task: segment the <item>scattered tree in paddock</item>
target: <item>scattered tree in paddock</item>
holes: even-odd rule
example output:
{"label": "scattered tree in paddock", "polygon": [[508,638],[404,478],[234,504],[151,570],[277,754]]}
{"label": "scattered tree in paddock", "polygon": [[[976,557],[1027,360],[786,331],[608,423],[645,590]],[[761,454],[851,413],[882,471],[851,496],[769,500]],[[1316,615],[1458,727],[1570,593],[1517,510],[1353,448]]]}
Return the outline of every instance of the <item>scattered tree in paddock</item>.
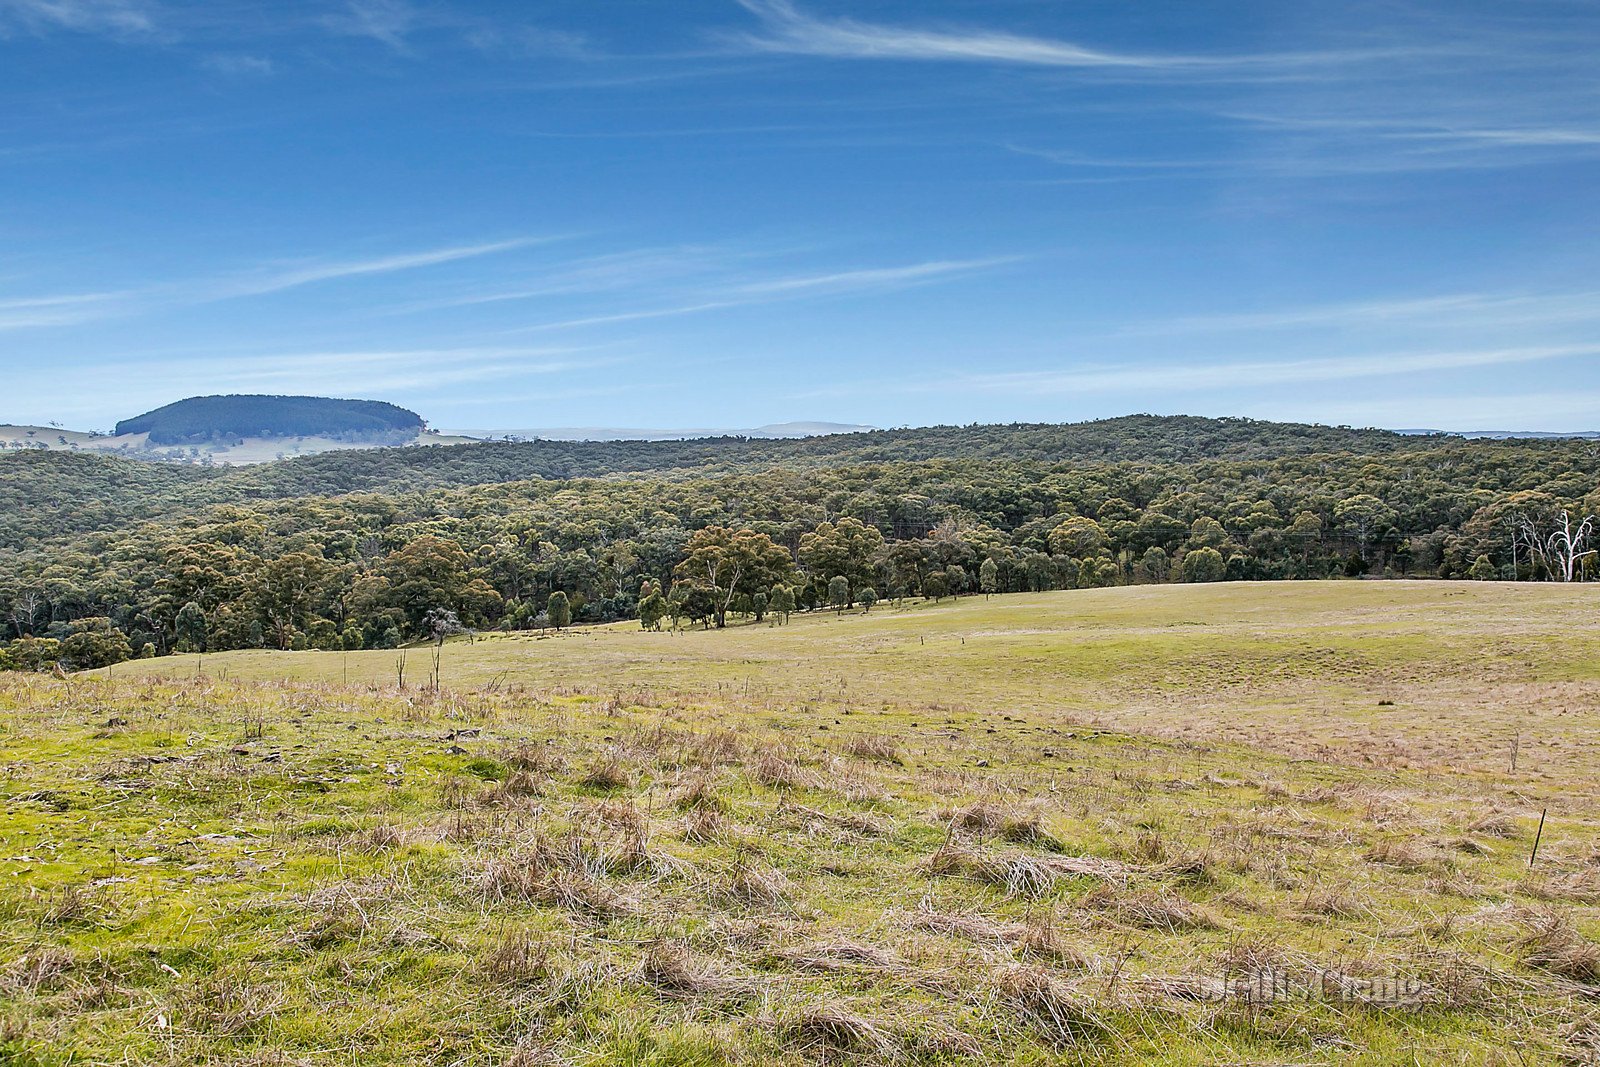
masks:
{"label": "scattered tree in paddock", "polygon": [[207,624],[205,614],[197,603],[191,601],[184,606],[177,615],[175,623],[177,649],[181,652],[204,653],[207,649]]}
{"label": "scattered tree in paddock", "polygon": [[1206,583],[1223,581],[1226,576],[1226,561],[1219,551],[1212,547],[1203,547],[1187,552],[1183,558],[1183,574],[1185,582],[1196,583]]}
{"label": "scattered tree in paddock", "polygon": [[699,589],[709,596],[710,616],[717,628],[726,626],[726,618],[737,596],[750,596],[792,576],[795,564],[788,551],[773,542],[769,536],[747,528],[735,531],[717,525],[696,532],[685,547],[685,557],[673,572],[688,595]]}
{"label": "scattered tree in paddock", "polygon": [[552,627],[558,630],[564,629],[571,625],[572,617],[570,602],[568,595],[563,591],[558,590],[552,593],[547,601],[546,614]]}
{"label": "scattered tree in paddock", "polygon": [[849,605],[851,598],[849,580],[840,574],[831,579],[828,584],[828,603],[835,609],[836,613],[841,613]]}

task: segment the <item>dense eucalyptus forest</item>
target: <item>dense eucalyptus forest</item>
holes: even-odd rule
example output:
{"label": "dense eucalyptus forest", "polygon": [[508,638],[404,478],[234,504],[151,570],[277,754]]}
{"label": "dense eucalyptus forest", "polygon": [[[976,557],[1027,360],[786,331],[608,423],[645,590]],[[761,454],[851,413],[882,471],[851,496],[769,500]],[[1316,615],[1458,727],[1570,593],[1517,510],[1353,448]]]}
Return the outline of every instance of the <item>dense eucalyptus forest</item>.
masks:
{"label": "dense eucalyptus forest", "polygon": [[1600,444],[1586,440],[1481,440],[1234,420],[1141,416],[1075,425],[937,427],[784,441],[725,439],[655,442],[531,442],[344,452],[230,470],[162,466],[106,456],[30,451],[0,458],[0,625],[5,665],[17,669],[89,668],[136,656],[249,647],[339,649],[392,647],[467,629],[521,629],[638,617],[643,625],[724,625],[734,617],[781,623],[793,610],[867,608],[882,600],[1142,583],[1378,577],[1577,581],[1598,576],[1588,517],[1600,508]]}

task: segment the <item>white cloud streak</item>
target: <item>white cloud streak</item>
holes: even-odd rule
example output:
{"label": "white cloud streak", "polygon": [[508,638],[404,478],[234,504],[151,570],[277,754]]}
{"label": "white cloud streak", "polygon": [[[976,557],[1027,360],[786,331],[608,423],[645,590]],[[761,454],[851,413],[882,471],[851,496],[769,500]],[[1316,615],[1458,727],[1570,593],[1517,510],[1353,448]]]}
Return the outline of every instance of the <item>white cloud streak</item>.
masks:
{"label": "white cloud streak", "polygon": [[773,254],[742,252],[724,247],[704,245],[655,247],[583,257],[544,270],[538,275],[514,288],[480,292],[410,304],[393,309],[398,312],[413,312],[614,291],[679,284],[692,279],[704,280],[744,268],[749,261]]}
{"label": "white cloud streak", "polygon": [[[513,398],[518,387],[548,381],[553,395],[564,388],[581,389],[593,384],[599,372],[626,362],[628,357],[594,346],[485,346],[341,349],[262,349],[219,356],[124,359],[77,368],[75,375],[63,376],[57,366],[25,366],[18,369],[16,387],[32,408],[53,418],[90,416],[105,419],[106,397],[113,397],[122,413],[169,402],[176,396],[234,392],[249,392],[401,398],[409,397],[419,403],[435,400],[457,386],[487,400]],[[97,386],[87,394],[80,384],[88,376]]]}
{"label": "white cloud streak", "polygon": [[746,284],[740,287],[741,292],[760,295],[774,295],[850,291],[917,284],[975,272],[1017,261],[1021,257],[993,257],[995,258],[949,261],[934,261],[898,267],[865,269],[806,276],[800,276]]}
{"label": "white cloud streak", "polygon": [[107,34],[114,36],[138,36],[151,34],[157,29],[154,5],[128,0],[0,0],[0,36],[4,36],[8,27],[36,34],[54,31]]}
{"label": "white cloud streak", "polygon": [[738,0],[739,4],[762,20],[763,32],[737,35],[734,40],[748,50],[829,58],[998,64],[1138,74],[1186,73],[1216,77],[1292,76],[1296,72],[1399,57],[1416,51],[1410,48],[1232,55],[1197,55],[1126,52],[1096,48],[1070,41],[979,29],[898,26],[847,19],[821,19],[807,14],[789,0]]}
{"label": "white cloud streak", "polygon": [[1496,327],[1553,326],[1600,321],[1600,291],[1532,294],[1465,293],[1401,300],[1362,301],[1251,312],[1188,316],[1130,326],[1116,331],[1120,336],[1149,336],[1272,331],[1310,327],[1343,328],[1483,329]]}
{"label": "white cloud streak", "polygon": [[741,40],[756,50],[838,58],[977,61],[1063,67],[1145,67],[1155,62],[1149,58],[1095,50],[1067,42],[980,31],[948,32],[887,26],[850,20],[824,21],[808,16],[786,0],[739,0],[741,5],[762,19],[767,33],[744,35]]}
{"label": "white cloud streak", "polygon": [[370,38],[400,53],[409,51],[408,35],[416,25],[418,18],[416,10],[404,0],[346,0],[342,12],[324,17],[323,24],[331,33],[347,36]]}
{"label": "white cloud streak", "polygon": [[633,310],[548,322],[511,331],[515,333],[600,326],[690,315],[713,311],[821,296],[846,295],[906,288],[933,283],[1019,261],[1019,257],[997,257],[982,259],[926,262],[889,268],[876,268],[783,277],[756,282],[730,283],[698,294],[699,298],[671,306]]}
{"label": "white cloud streak", "polygon": [[1191,392],[1268,386],[1335,382],[1433,372],[1516,365],[1600,356],[1600,344],[1538,346],[1472,351],[1419,352],[1393,352],[1374,355],[1324,357],[1293,360],[1260,360],[1214,363],[1156,364],[1141,363],[1124,366],[962,376],[951,381],[951,388],[1038,394],[1130,392]]}
{"label": "white cloud streak", "polygon": [[[269,294],[316,283],[370,275],[392,273],[482,257],[526,247],[558,238],[527,238],[497,242],[452,247],[359,260],[303,265],[268,274],[254,280],[246,279],[219,285],[208,299]],[[202,283],[200,290],[204,292],[209,283]]]}
{"label": "white cloud streak", "polygon": [[1399,351],[1376,354],[1280,360],[1262,359],[1212,363],[1198,360],[1180,364],[1131,361],[1119,365],[1089,364],[1046,370],[950,375],[919,381],[859,382],[795,393],[793,399],[852,396],[868,393],[986,393],[1024,397],[1124,394],[1141,398],[1172,394],[1202,395],[1225,391],[1238,392],[1262,387],[1311,385],[1430,373],[1517,366],[1600,357],[1600,343],[1451,351]]}
{"label": "white cloud streak", "polygon": [[792,0],[737,0],[759,20],[759,28],[730,38],[742,51],[844,60],[967,64],[1065,71],[1107,83],[1161,84],[1185,94],[1159,105],[1190,115],[1206,114],[1217,124],[1215,148],[1190,159],[1138,158],[1144,145],[1116,152],[1012,145],[1006,147],[1065,167],[1182,172],[1286,180],[1491,168],[1600,154],[1600,101],[1592,56],[1600,43],[1595,24],[1574,19],[1563,37],[1546,37],[1515,22],[1456,18],[1442,26],[1397,13],[1363,31],[1367,47],[1322,47],[1296,51],[1188,54],[1108,49],[1072,40],[973,27],[897,24],[813,15]]}
{"label": "white cloud streak", "polygon": [[127,296],[126,291],[100,293],[68,294],[40,297],[0,300],[0,330],[66,325],[103,315],[108,304]]}
{"label": "white cloud streak", "polygon": [[277,293],[309,285],[426,268],[508,252],[561,238],[527,238],[443,248],[357,260],[314,262],[265,269],[249,275],[166,283],[143,288],[98,293],[49,295],[0,299],[0,331],[55,326],[66,326],[160,310]]}
{"label": "white cloud streak", "polygon": [[1351,425],[1454,431],[1497,431],[1592,432],[1597,428],[1596,412],[1600,412],[1600,392],[1577,390],[1563,392],[1431,394],[1331,402],[1269,401],[1242,404],[1231,412],[1258,418],[1302,422],[1338,422]]}
{"label": "white cloud streak", "polygon": [[[263,350],[257,353],[216,358],[185,358],[144,361],[133,367],[118,363],[96,366],[91,372],[101,396],[115,395],[124,407],[167,402],[175,395],[226,392],[262,392],[325,395],[368,395],[430,392],[454,386],[479,386],[580,372],[586,375],[621,360],[586,348],[485,346],[481,347],[295,351]],[[103,408],[103,399],[87,405],[81,389],[61,394],[61,375],[40,369],[38,381],[28,382],[26,369],[22,379],[36,407],[68,414]]]}

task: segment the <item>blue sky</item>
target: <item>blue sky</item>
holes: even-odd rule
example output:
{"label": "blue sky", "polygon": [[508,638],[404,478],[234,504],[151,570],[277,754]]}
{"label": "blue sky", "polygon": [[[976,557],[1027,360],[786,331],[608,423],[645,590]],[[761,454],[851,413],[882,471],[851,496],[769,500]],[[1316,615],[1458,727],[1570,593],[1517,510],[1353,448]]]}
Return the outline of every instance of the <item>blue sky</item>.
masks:
{"label": "blue sky", "polygon": [[98,427],[182,396],[217,392],[290,392],[391,399],[448,428],[747,426],[804,418],[888,425],[1087,418],[1150,410],[1402,427],[1600,429],[1600,6],[1589,0],[1242,2],[1086,0],[561,0],[498,4],[443,0],[0,0],[0,363],[7,371],[0,420]]}

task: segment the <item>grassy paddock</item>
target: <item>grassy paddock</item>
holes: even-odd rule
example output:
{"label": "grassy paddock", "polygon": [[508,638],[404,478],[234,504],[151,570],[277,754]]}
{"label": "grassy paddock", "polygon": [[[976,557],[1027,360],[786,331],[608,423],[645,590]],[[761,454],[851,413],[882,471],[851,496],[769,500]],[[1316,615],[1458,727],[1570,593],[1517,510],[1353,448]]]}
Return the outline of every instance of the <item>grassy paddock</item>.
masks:
{"label": "grassy paddock", "polygon": [[[217,656],[170,677],[0,678],[0,1064],[610,1064],[1589,1063],[1600,1048],[1600,850],[1581,720],[1595,683],[1562,651],[1588,647],[1585,599],[1569,590],[1352,585],[1053,594],[673,636],[609,628],[543,641],[501,637],[447,648],[441,690],[392,685],[393,656],[354,656],[347,686],[339,655]],[[1548,736],[1524,741],[1517,769],[1476,764],[1470,741],[1440,736],[1437,749],[1383,747],[1402,734],[1428,739],[1419,693],[1444,708],[1455,692],[1463,723],[1491,737],[1495,702],[1523,692]],[[1343,672],[1280,665],[1291,648]],[[1528,864],[1541,809],[1550,807],[1536,866]],[[243,680],[278,669],[295,680]]]}
{"label": "grassy paddock", "polygon": [[[1517,781],[1554,805],[1600,801],[1600,599],[1594,587],[1438,582],[1326,582],[1140,587],[881,605],[869,613],[795,615],[789,627],[741,624],[724,631],[642,632],[635,622],[587,628],[546,639],[520,634],[451,641],[442,652],[443,685],[560,687],[602,695],[637,688],[747,697],[775,706],[809,705],[824,710],[874,704],[940,708],[987,716],[1024,713],[1057,725],[1085,725],[1203,741],[1226,739],[1301,757],[1334,758],[1386,769],[1508,770],[1513,744],[1519,749]],[[399,653],[235,652],[202,657],[184,656],[120,665],[110,675],[394,684]],[[405,653],[408,682],[427,682],[432,653],[418,649]]]}

